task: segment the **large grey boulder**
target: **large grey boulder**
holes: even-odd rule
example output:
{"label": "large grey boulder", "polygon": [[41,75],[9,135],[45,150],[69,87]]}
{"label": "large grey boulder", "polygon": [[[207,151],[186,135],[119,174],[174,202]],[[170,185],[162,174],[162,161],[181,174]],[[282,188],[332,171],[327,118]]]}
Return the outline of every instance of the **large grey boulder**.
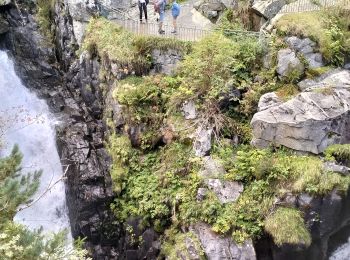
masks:
{"label": "large grey boulder", "polygon": [[286,0],[257,0],[259,1],[254,1],[252,7],[253,11],[259,15],[264,17],[267,19],[272,19],[282,8],[288,1]]}
{"label": "large grey boulder", "polygon": [[301,75],[304,71],[305,67],[304,66],[300,60],[296,55],[296,53],[292,50],[288,48],[286,49],[282,49],[278,51],[277,58],[277,73],[282,77],[287,77],[291,75],[293,73],[297,73]]}
{"label": "large grey boulder", "polygon": [[302,54],[308,63],[308,67],[311,68],[316,68],[324,66],[325,64],[324,65],[322,54],[315,51],[316,43],[311,40],[308,38],[301,39],[295,36],[291,36],[293,37],[287,37],[285,40],[289,47],[298,52]]}
{"label": "large grey boulder", "polygon": [[205,254],[208,260],[223,260],[227,259],[244,260],[255,260],[256,256],[252,241],[248,240],[241,244],[235,243],[231,237],[224,237],[219,235],[212,231],[209,225],[200,222],[196,224],[192,227],[193,231],[198,237],[202,245]]}
{"label": "large grey boulder", "polygon": [[323,152],[326,147],[332,144],[346,143],[350,143],[350,90],[349,86],[344,85],[343,88],[321,89],[317,89],[317,91],[301,93],[292,99],[280,105],[262,111],[255,114],[251,122],[254,137],[251,144],[261,148],[271,145],[282,145],[295,150],[309,152],[316,154]]}
{"label": "large grey boulder", "polygon": [[306,79],[298,83],[298,86],[301,91],[308,91],[314,89],[320,88],[339,87],[339,88],[346,87],[346,88],[350,87],[350,71],[346,70],[336,69],[332,70],[331,70],[324,74],[314,79]]}

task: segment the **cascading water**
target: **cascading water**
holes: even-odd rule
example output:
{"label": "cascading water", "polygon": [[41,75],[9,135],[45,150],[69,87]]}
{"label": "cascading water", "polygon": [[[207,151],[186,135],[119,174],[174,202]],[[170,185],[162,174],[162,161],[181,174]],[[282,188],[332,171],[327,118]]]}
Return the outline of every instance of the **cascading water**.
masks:
{"label": "cascading water", "polygon": [[0,156],[3,157],[9,154],[14,144],[18,144],[23,155],[22,168],[23,173],[33,172],[37,170],[42,170],[39,189],[33,197],[33,204],[17,213],[15,217],[16,222],[23,224],[32,230],[41,228],[46,233],[57,232],[67,228],[69,241],[71,239],[69,222],[66,204],[64,182],[58,180],[62,178],[63,172],[55,141],[55,117],[51,114],[45,101],[40,99],[23,85],[14,70],[14,66],[5,51],[0,51],[0,94],[1,98],[0,105],[0,136],[1,142]]}

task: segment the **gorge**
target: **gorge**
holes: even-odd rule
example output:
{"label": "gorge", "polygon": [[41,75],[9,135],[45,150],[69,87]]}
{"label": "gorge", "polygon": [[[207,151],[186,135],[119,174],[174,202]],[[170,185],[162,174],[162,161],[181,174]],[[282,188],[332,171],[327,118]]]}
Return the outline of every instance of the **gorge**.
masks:
{"label": "gorge", "polygon": [[[267,50],[261,51],[253,38],[232,39],[218,33],[195,44],[162,38],[142,37],[130,34],[104,18],[96,17],[95,1],[53,1],[46,18],[50,21],[48,34],[42,27],[36,4],[30,1],[18,1],[0,7],[0,78],[1,110],[9,119],[8,134],[3,137],[8,143],[0,154],[4,157],[14,143],[18,143],[24,156],[23,167],[35,164],[34,170],[43,170],[39,189],[34,199],[65,173],[64,180],[55,184],[46,196],[27,209],[20,211],[15,220],[31,228],[43,227],[44,231],[57,231],[70,225],[72,238],[85,238],[84,246],[93,259],[249,259],[347,259],[350,251],[348,245],[350,212],[348,184],[349,160],[347,153],[331,149],[334,144],[348,144],[350,72],[348,68],[349,54],[344,51],[344,61],[337,65],[310,38],[286,34],[278,40]],[[279,245],[269,221],[292,223]],[[128,1],[117,2],[109,1],[110,6],[128,5]],[[271,66],[264,71],[263,66],[270,57]],[[291,217],[280,221],[278,212]],[[198,9],[206,14],[206,1]],[[328,65],[330,69],[319,62],[319,54]],[[316,64],[323,69],[312,69],[309,64]],[[311,173],[304,179],[301,172]],[[252,140],[249,125],[251,118]],[[22,120],[28,120],[23,127]]]}

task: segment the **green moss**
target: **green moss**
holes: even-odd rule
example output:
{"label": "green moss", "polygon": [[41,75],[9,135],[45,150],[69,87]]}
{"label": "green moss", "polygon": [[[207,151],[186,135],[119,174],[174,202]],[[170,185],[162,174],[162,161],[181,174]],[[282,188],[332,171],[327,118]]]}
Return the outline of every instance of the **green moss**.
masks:
{"label": "green moss", "polygon": [[284,244],[301,244],[307,246],[311,245],[311,236],[306,227],[303,220],[301,212],[295,209],[289,208],[278,208],[276,211],[267,217],[264,223],[265,229],[273,238],[275,243],[280,246]]}
{"label": "green moss", "polygon": [[331,160],[335,160],[341,163],[345,163],[345,164],[349,165],[350,161],[350,144],[337,144],[327,147],[327,148],[324,152],[326,159]]}
{"label": "green moss", "polygon": [[182,233],[179,232],[175,229],[170,229],[165,231],[165,242],[162,246],[161,252],[161,256],[165,257],[170,260],[185,259],[192,259],[191,254],[195,254],[199,256],[199,260],[205,260],[204,252],[202,248],[199,240],[196,235],[192,232]]}

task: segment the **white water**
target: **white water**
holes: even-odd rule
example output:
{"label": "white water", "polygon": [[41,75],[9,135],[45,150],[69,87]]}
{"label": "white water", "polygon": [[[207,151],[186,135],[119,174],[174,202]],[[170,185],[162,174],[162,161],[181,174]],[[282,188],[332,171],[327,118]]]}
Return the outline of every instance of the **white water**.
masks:
{"label": "white water", "polygon": [[350,258],[350,238],[349,238],[347,243],[344,244],[337,248],[331,255],[329,259],[330,260],[349,260]]}
{"label": "white water", "polygon": [[[2,140],[0,152],[1,157],[8,155],[12,149],[14,144],[18,144],[23,155],[22,168],[24,173],[33,172],[36,170],[43,170],[40,180],[40,187],[32,199],[35,200],[43,194],[48,187],[62,177],[63,172],[56,146],[55,137],[55,117],[51,114],[45,101],[40,99],[23,85],[15,73],[13,64],[5,52],[0,51],[0,139]],[[44,233],[57,232],[67,228],[69,241],[71,239],[69,222],[65,198],[65,189],[63,181],[59,181],[40,199],[31,206],[19,212],[15,217],[15,221],[23,224],[32,230],[42,228]]]}

